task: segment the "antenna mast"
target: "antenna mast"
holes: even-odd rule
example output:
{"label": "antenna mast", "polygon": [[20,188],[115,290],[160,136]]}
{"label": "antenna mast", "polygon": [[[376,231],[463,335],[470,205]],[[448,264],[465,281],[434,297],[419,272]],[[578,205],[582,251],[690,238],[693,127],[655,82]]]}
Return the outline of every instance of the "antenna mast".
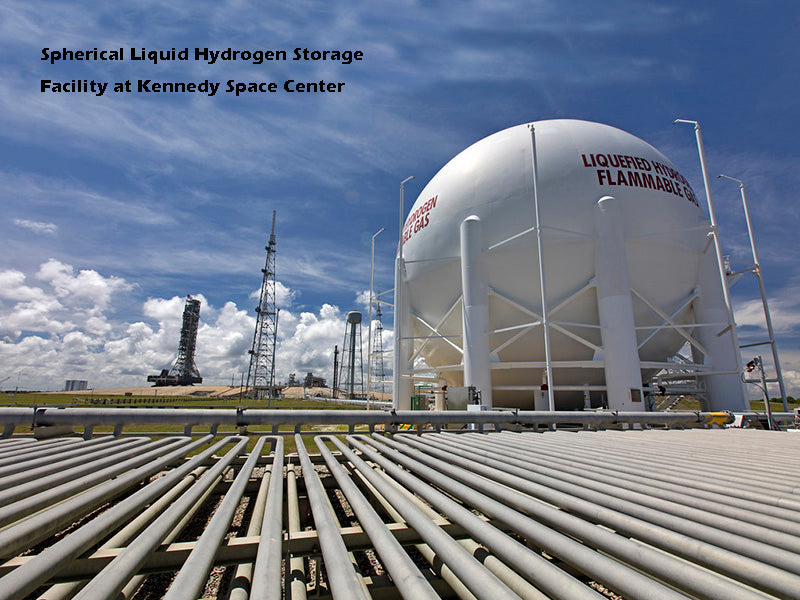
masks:
{"label": "antenna mast", "polygon": [[[380,300],[381,292],[379,291],[375,299],[376,309],[376,319],[375,330],[373,336],[373,347],[370,352],[371,370],[375,378],[371,382],[371,387],[380,391],[379,401],[385,401],[385,377],[384,352],[382,338],[383,332],[381,302]],[[373,391],[368,390],[368,395]]]}
{"label": "antenna mast", "polygon": [[276,211],[273,211],[271,231],[268,243],[265,247],[266,253],[265,265],[262,270],[263,276],[259,303],[255,310],[257,318],[252,348],[249,352],[250,356],[250,363],[248,373],[246,392],[247,397],[260,399],[274,395],[274,378],[275,348],[277,336],[277,318],[278,310],[275,304],[275,259],[276,247],[275,225]]}

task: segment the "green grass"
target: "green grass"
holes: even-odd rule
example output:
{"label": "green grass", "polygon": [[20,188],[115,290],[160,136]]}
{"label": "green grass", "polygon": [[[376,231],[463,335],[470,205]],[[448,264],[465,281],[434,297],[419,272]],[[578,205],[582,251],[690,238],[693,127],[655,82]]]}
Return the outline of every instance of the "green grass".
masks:
{"label": "green grass", "polygon": [[[773,398],[770,401],[770,407],[773,412],[784,412],[782,400]],[[750,402],[752,411],[765,411],[765,402],[762,400],[756,401],[754,400]],[[790,413],[796,408],[800,408],[800,400],[794,399],[792,401],[788,401],[788,405]]]}
{"label": "green grass", "polygon": [[[95,398],[90,394],[62,393],[45,393],[25,392],[14,395],[7,393],[0,394],[0,406],[32,407],[37,406],[112,407],[128,408],[147,407],[228,409],[240,407],[255,409],[315,409],[339,409],[343,410],[364,409],[361,405],[344,404],[320,401],[316,399],[303,399],[283,398],[266,401],[255,401],[247,398],[175,397],[162,396],[157,398],[158,402],[154,403],[152,396],[105,395]],[[133,425],[123,428],[125,433],[145,433],[157,436],[183,433],[183,427],[174,425]],[[251,451],[260,435],[269,435],[272,427],[264,426],[255,426],[251,428],[261,433],[255,434],[249,431],[250,439],[247,450]],[[284,454],[296,453],[296,445],[293,435],[284,435]],[[238,428],[231,425],[220,425],[217,429],[218,434],[238,434]],[[207,425],[199,425],[192,428],[192,435],[208,433],[211,427]],[[97,426],[92,431],[97,434],[113,432],[112,426]],[[290,432],[294,431],[294,425],[279,425],[279,432]],[[306,443],[309,452],[318,453],[315,444],[310,439]],[[330,427],[331,430],[346,432],[348,428],[344,425]],[[83,427],[77,426],[74,431],[81,436],[84,432]],[[313,431],[315,426],[302,426],[301,431]],[[92,399],[97,400],[105,399],[105,403],[93,403]],[[342,438],[347,434],[337,434]],[[199,448],[193,455],[203,450]]]}
{"label": "green grass", "polygon": [[139,396],[107,395],[97,396],[72,392],[58,393],[23,392],[18,394],[8,393],[0,393],[0,406],[59,406],[92,407],[114,406],[125,407],[153,407],[212,408],[235,408],[239,407],[264,409],[268,408],[277,409],[301,408],[306,409],[360,409],[364,406],[329,402],[313,399],[305,399],[283,398],[257,401],[252,399],[233,397],[224,398],[184,396]]}

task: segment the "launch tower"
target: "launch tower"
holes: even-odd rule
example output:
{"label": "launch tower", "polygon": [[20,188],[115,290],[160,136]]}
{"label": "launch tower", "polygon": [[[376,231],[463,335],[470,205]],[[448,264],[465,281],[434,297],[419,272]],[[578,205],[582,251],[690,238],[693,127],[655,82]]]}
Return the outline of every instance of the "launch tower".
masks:
{"label": "launch tower", "polygon": [[203,379],[200,375],[194,360],[201,302],[189,295],[186,301],[183,313],[183,321],[180,338],[178,356],[172,367],[168,372],[165,368],[159,375],[148,376],[147,381],[154,383],[156,387],[165,386],[190,385],[197,383],[202,383]]}

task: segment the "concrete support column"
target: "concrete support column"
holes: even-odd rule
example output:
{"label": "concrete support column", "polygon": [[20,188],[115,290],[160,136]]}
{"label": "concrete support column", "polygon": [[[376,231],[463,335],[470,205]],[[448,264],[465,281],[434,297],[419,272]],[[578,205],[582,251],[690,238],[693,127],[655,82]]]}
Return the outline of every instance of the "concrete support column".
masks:
{"label": "concrete support column", "polygon": [[394,309],[394,339],[393,382],[392,389],[393,407],[398,410],[410,410],[413,391],[413,381],[408,377],[413,353],[412,327],[408,294],[405,282],[405,266],[402,256],[396,257],[395,274]]}
{"label": "concrete support column", "polygon": [[476,215],[468,216],[460,225],[462,295],[462,313],[464,380],[464,386],[474,386],[481,394],[481,405],[492,408],[492,396],[490,360],[488,295],[488,276],[482,238],[482,223]]}
{"label": "concrete support column", "polygon": [[628,410],[641,411],[646,410],[643,397],[640,361],[638,351],[632,300],[625,247],[618,201],[612,197],[607,196],[600,199],[595,207],[597,246],[595,257],[595,269],[598,306],[605,366],[605,376],[609,408],[615,410]]}
{"label": "concrete support column", "polygon": [[697,339],[708,351],[711,356],[705,356],[702,361],[698,360],[703,354],[693,348],[693,356],[696,361],[711,366],[711,371],[719,374],[706,376],[701,378],[705,383],[709,401],[703,409],[709,411],[738,411],[749,410],[749,402],[747,401],[740,376],[738,355],[739,351],[731,328],[727,326],[729,315],[722,290],[716,257],[713,247],[708,249],[700,259],[698,286],[700,294],[693,304],[696,322],[701,323],[719,323],[718,327],[698,327],[695,334]]}

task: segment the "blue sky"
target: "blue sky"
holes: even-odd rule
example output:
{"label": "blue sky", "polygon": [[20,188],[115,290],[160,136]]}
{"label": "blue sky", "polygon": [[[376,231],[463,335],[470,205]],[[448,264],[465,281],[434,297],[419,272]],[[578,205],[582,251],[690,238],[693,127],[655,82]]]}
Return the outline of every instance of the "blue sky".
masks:
{"label": "blue sky", "polygon": [[[397,235],[399,181],[412,174],[417,178],[406,187],[406,210],[427,181],[460,150],[495,131],[524,122],[553,118],[579,118],[611,124],[641,137],[665,153],[690,180],[705,203],[692,128],[672,125],[675,117],[700,121],[711,174],[724,173],[745,181],[789,391],[800,396],[800,266],[797,259],[800,171],[797,63],[800,8],[792,1],[673,2],[669,1],[470,1],[456,3],[399,1],[393,2],[4,2],[0,8],[0,154],[0,199],[0,378],[23,387],[58,389],[67,378],[86,379],[96,386],[134,385],[175,358],[184,295],[198,295],[203,301],[196,363],[208,383],[227,383],[245,370],[271,212],[277,210],[277,265],[281,318],[277,370],[279,379],[312,370],[329,378],[333,344],[341,344],[346,311],[361,307],[369,281],[369,240],[376,231],[376,288],[390,289]],[[344,81],[342,93],[192,94],[41,93],[40,80],[126,81],[239,81]],[[142,48],[324,49],[362,50],[364,60],[348,64],[317,62],[131,62],[127,52]],[[726,252],[746,263],[749,253],[736,184],[715,179],[712,184]],[[763,335],[755,281],[742,281],[732,289],[742,337]],[[124,61],[42,62],[42,49],[108,49],[124,47]],[[391,314],[385,315],[385,343],[391,342]]]}

